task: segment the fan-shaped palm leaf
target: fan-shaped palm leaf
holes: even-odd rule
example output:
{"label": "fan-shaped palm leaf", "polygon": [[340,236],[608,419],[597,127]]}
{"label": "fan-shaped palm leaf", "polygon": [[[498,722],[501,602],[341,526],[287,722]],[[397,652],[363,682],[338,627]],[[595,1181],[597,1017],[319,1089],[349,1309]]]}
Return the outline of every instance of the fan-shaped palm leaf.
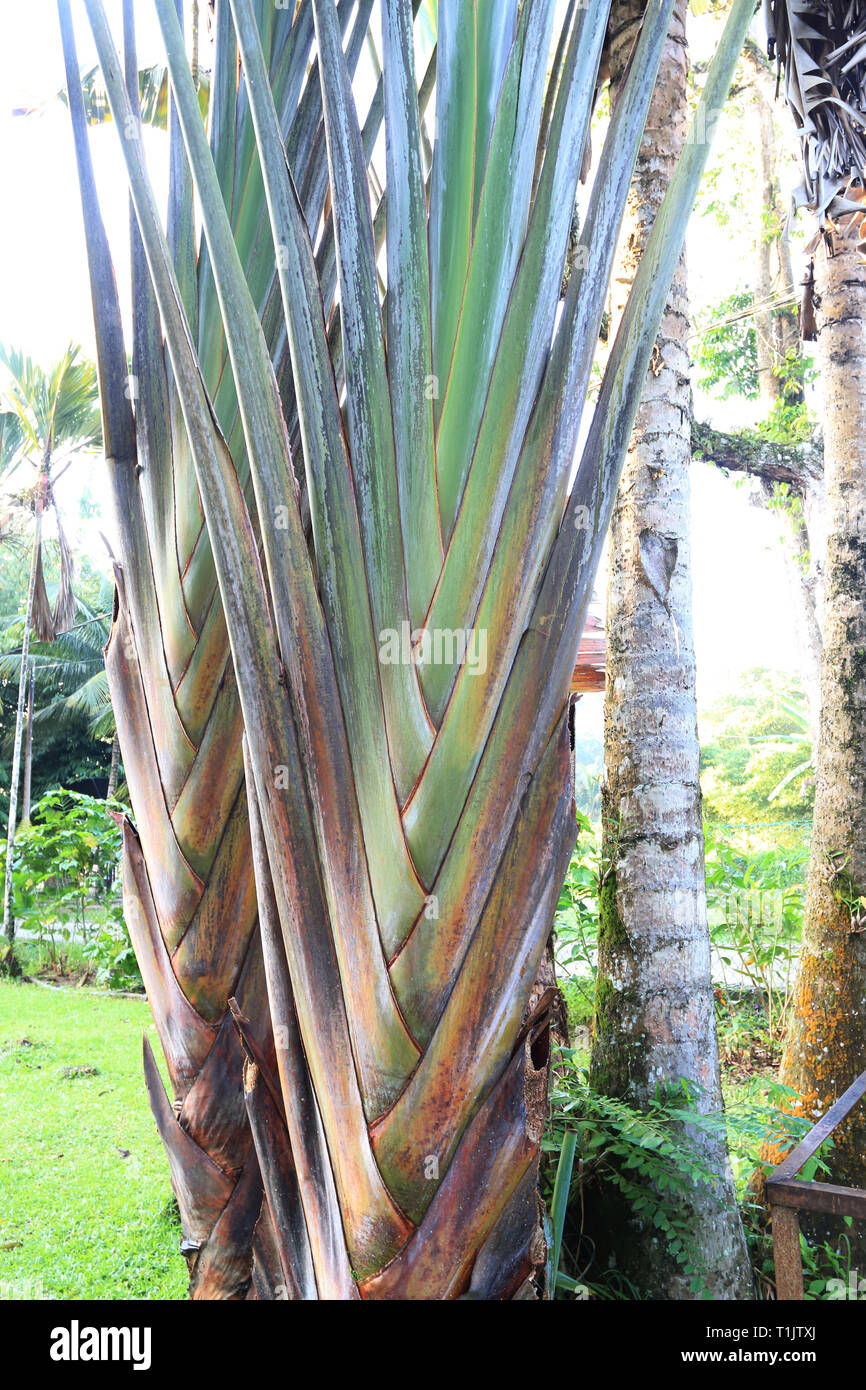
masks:
{"label": "fan-shaped palm leaf", "polygon": [[[427,190],[410,0],[381,6],[381,78],[363,125],[352,89],[353,35],[363,44],[373,3],[362,5],[347,42],[341,30],[349,5],[302,0],[292,22],[258,0],[220,0],[216,8],[217,54],[208,131],[203,126],[173,0],[157,0],[176,111],[175,208],[188,208],[195,183],[205,240],[196,258],[189,216],[162,229],[139,141],[123,142],[129,181],[152,290],[136,366],[138,451],[148,451],[177,423],[160,475],[148,461],[137,476],[116,305],[106,312],[107,261],[87,162],[83,116],[72,102],[97,298],[106,441],[127,520],[109,667],[141,847],[127,834],[126,902],[178,1098],[173,1112],[147,1054],[150,1097],[169,1153],[187,1241],[200,1251],[194,1277],[215,1292],[216,1227],[239,1199],[224,1157],[205,1162],[208,1134],[190,1100],[207,1097],[211,1116],[231,1108],[222,934],[197,932],[196,911],[210,887],[216,831],[213,775],[199,781],[217,703],[178,700],[190,665],[200,668],[214,606],[231,650],[231,723],[219,723],[219,773],[248,811],[268,1008],[246,979],[233,1011],[246,1053],[244,1095],[264,1190],[270,1266],[291,1298],[531,1297],[545,1267],[535,1188],[546,1096],[549,990],[540,967],[575,830],[565,711],[592,581],[661,313],[707,150],[691,142],[656,223],[604,381],[571,495],[569,481],[616,238],[673,0],[651,0],[603,153],[563,309],[557,309],[608,6],[569,6],[551,120],[542,111],[558,13],[555,0],[439,1],[435,155]],[[128,52],[126,84],[100,0],[85,1],[116,126],[130,129],[137,67]],[[721,54],[709,75],[697,124],[724,99],[753,4],[736,0]],[[372,217],[370,156],[384,114],[385,191]],[[201,1079],[217,1035],[224,1072]],[[246,786],[236,751],[243,724]],[[196,935],[190,957],[175,945]]]}

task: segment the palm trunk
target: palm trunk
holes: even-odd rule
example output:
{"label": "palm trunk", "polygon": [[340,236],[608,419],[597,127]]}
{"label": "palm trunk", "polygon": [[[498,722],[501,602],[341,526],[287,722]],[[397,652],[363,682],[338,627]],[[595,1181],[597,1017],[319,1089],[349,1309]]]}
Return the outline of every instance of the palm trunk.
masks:
{"label": "palm trunk", "polygon": [[11,776],[9,796],[7,842],[5,862],[3,917],[3,930],[7,945],[6,967],[12,975],[20,972],[14,951],[15,925],[12,870],[13,866],[26,695],[29,670],[29,653],[38,563],[41,542],[42,520],[47,488],[47,463],[40,467],[36,488],[35,513],[35,526],[25,610]]}
{"label": "palm trunk", "polygon": [[786,213],[779,188],[777,138],[773,107],[762,87],[772,81],[770,74],[760,69],[754,91],[759,127],[759,155],[757,263],[755,324],[760,397],[768,415],[784,396],[790,401],[802,400],[802,391],[785,383],[789,353],[800,356],[800,345],[795,311],[789,307],[770,307],[773,301],[793,285],[789,235],[786,228]]}
{"label": "palm trunk", "polygon": [[118,782],[120,759],[120,754],[119,739],[115,732],[112,743],[110,771],[106,795],[106,800],[112,800],[116,791]]}
{"label": "palm trunk", "polygon": [[775,139],[773,111],[759,90],[755,95],[759,122],[760,177],[758,185],[760,215],[757,220],[758,230],[756,254],[757,268],[755,295],[757,306],[754,318],[760,399],[765,413],[769,414],[779,401],[781,393],[780,365],[775,326],[776,315],[768,306],[773,297],[774,283],[772,260],[773,240],[772,223],[777,211],[778,192],[775,180]]}
{"label": "palm trunk", "polygon": [[[611,526],[607,623],[608,650],[605,713],[605,771],[602,794],[605,877],[602,892],[596,1008],[591,1077],[596,1088],[642,1107],[651,1102],[659,1085],[676,1085],[680,1079],[699,1084],[702,1111],[722,1111],[705,889],[691,604],[689,473],[691,454],[686,270],[681,259],[662,323],[630,446]],[[634,178],[614,283],[618,313],[685,137],[687,118],[685,0],[678,0]],[[697,1187],[681,1204],[706,1263],[705,1285],[714,1299],[750,1297],[751,1275],[723,1137],[690,1136],[718,1178],[717,1187]],[[607,1236],[619,1266],[641,1289],[666,1298],[691,1298],[691,1276],[672,1259],[654,1229],[628,1223],[621,1216]],[[611,81],[619,82],[643,5],[625,0],[614,8]]]}
{"label": "palm trunk", "polygon": [[35,668],[31,665],[28,684],[24,765],[24,773],[22,803],[22,816],[21,820],[22,828],[30,825],[32,768],[33,734],[33,720],[35,700]]}
{"label": "palm trunk", "polygon": [[[826,542],[826,520],[823,476],[814,479],[804,478],[802,490],[793,494],[783,541],[783,556],[791,595],[795,634],[801,657],[801,668],[813,748],[817,747],[820,722],[820,692],[821,684],[823,597]],[[764,483],[764,495],[771,496],[773,488]]]}
{"label": "palm trunk", "polygon": [[[866,1067],[866,764],[863,753],[866,742],[866,395],[866,272],[853,242],[839,236],[832,255],[819,251],[815,264],[819,309],[819,352],[824,395],[825,470],[828,525],[823,658],[821,672],[821,712],[812,849],[808,880],[803,950],[780,1077],[801,1096],[801,1112],[814,1122]],[[827,1157],[832,1183],[866,1187],[866,1112],[861,1105],[834,1133],[835,1147]],[[863,1249],[863,1233],[856,1225],[848,1234]]]}

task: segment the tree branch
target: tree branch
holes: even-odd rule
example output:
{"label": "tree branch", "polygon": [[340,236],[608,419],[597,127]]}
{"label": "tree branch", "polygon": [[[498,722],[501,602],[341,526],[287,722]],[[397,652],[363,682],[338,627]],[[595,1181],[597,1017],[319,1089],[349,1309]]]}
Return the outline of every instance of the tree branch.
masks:
{"label": "tree branch", "polygon": [[820,439],[797,445],[788,445],[764,439],[745,433],[727,433],[714,430],[706,424],[692,421],[692,452],[694,458],[704,460],[728,471],[743,472],[770,482],[786,483],[800,495],[810,484],[819,481],[823,473],[823,444]]}

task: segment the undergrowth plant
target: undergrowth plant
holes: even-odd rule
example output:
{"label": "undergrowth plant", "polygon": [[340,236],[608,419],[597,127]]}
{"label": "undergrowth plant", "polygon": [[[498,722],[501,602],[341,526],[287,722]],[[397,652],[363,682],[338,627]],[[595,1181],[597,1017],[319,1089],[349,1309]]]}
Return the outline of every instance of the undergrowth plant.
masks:
{"label": "undergrowth plant", "polygon": [[81,793],[59,790],[46,794],[34,807],[31,823],[17,835],[13,868],[13,906],[19,930],[42,947],[54,971],[66,972],[77,949],[95,972],[97,983],[113,986],[141,984],[124,921],[120,893],[114,877],[120,858],[121,832],[112,815],[116,805]]}
{"label": "undergrowth plant", "polygon": [[792,996],[803,915],[804,889],[804,858],[802,850],[770,849],[746,854],[707,833],[706,878],[712,944],[717,961],[726,968],[727,984],[716,993],[731,1026],[736,1029],[744,1024],[738,996],[745,990],[759,1000],[769,1039],[776,1042],[783,1035]]}
{"label": "undergrowth plant", "polygon": [[[584,1216],[603,1186],[617,1190],[631,1221],[656,1229],[668,1255],[689,1275],[692,1293],[704,1296],[706,1270],[694,1237],[690,1195],[701,1185],[715,1186],[719,1179],[703,1158],[700,1135],[723,1133],[731,1156],[750,1252],[759,1286],[765,1296],[773,1287],[772,1249],[766,1227],[766,1209],[755,1195],[754,1177],[771,1169],[760,1157],[766,1142],[788,1147],[801,1140],[811,1123],[786,1112],[793,1098],[790,1089],[758,1077],[720,1112],[702,1113],[700,1088],[681,1080],[678,1086],[659,1087],[647,1110],[638,1110],[624,1100],[601,1095],[590,1086],[588,1072],[578,1065],[575,1051],[564,1047],[556,1056],[551,1094],[551,1120],[544,1143],[553,1217],[564,1208],[553,1247],[559,1257],[554,1286],[561,1297],[633,1299],[641,1295],[617,1266],[598,1267],[591,1238],[584,1229]],[[816,1275],[836,1268],[818,1249],[808,1255]],[[826,1168],[823,1147],[803,1170],[807,1180]],[[556,1201],[564,1170],[568,1173],[568,1203]]]}

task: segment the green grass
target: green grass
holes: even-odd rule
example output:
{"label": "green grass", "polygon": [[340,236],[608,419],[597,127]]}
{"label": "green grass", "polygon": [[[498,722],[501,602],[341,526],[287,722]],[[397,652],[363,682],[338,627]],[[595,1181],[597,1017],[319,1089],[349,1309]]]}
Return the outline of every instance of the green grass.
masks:
{"label": "green grass", "polygon": [[169,1183],[168,1165],[149,1110],[142,1073],[141,1036],[146,1029],[160,1054],[147,1006],[144,1002],[0,981],[0,1280],[3,1297],[126,1299],[179,1299],[186,1296],[186,1269],[179,1251],[180,1227]]}

